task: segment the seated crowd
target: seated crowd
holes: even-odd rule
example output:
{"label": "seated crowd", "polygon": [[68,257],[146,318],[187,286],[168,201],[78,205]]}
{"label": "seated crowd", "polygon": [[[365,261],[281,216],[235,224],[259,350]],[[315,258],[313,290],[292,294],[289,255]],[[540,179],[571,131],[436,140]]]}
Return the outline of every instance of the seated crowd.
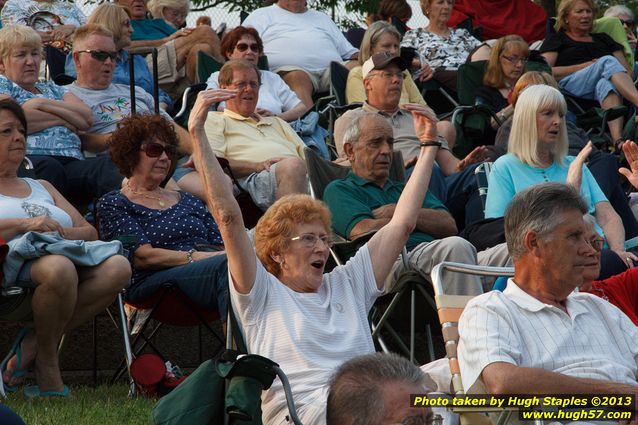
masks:
{"label": "seated crowd", "polygon": [[[501,292],[480,278],[451,274],[442,285],[447,294],[473,296],[459,322],[459,359],[465,391],[494,394],[597,394],[638,394],[638,251],[627,242],[638,236],[638,225],[625,190],[638,187],[638,145],[621,137],[624,117],[608,121],[609,149],[594,146],[569,109],[567,98],[585,98],[608,108],[624,104],[638,107],[638,92],[633,83],[635,55],[628,62],[624,45],[635,45],[635,31],[623,27],[628,10],[599,24],[616,28],[615,39],[593,26],[596,7],[592,0],[561,0],[556,27],[535,52],[522,37],[512,34],[484,44],[467,31],[448,27],[454,0],[420,0],[430,25],[407,31],[390,16],[369,25],[359,49],[350,43],[329,16],[307,7],[305,0],[281,0],[252,12],[242,24],[219,37],[208,24],[184,27],[189,1],[123,0],[99,5],[88,18],[64,2],[52,1],[51,10],[64,19],[57,29],[30,28],[22,2],[7,0],[0,30],[0,240],[10,247],[2,285],[32,291],[33,322],[21,329],[1,366],[4,390],[15,392],[33,370],[37,385],[24,387],[25,397],[64,397],[69,393],[59,369],[57,345],[61,337],[106,308],[124,288],[131,303],[149,299],[168,281],[198,306],[217,310],[224,322],[228,309],[234,312],[248,351],[275,360],[289,378],[299,416],[304,424],[433,423],[430,409],[409,409],[410,394],[432,391],[437,386],[423,371],[398,356],[376,354],[368,317],[378,297],[401,290],[399,275],[409,269],[429,282],[432,269],[444,260],[482,266],[514,266],[515,275]],[[318,149],[296,131],[318,95],[330,89],[330,62],[338,62],[350,69],[345,92],[349,102],[360,102],[334,122],[332,166],[349,167],[346,178],[329,183],[319,200],[310,196],[306,149]],[[438,117],[423,98],[423,84],[432,80],[456,94],[460,65],[481,60],[486,72],[474,100],[493,112],[483,145],[457,150],[464,126]],[[209,55],[223,65],[209,77],[190,110],[186,129],[170,116],[186,87],[199,81],[197,69],[200,55]],[[39,78],[44,45],[67,52],[65,71],[74,81],[66,86]],[[261,397],[264,424],[286,423],[288,414],[283,386],[278,379]],[[352,240],[372,234],[345,264],[327,270],[334,236]],[[474,172],[485,161],[492,161],[486,198],[481,198]],[[129,52],[132,47],[158,48],[158,82],[153,82],[152,61]],[[249,232],[242,195],[247,196],[262,217]],[[40,256],[23,260],[19,251],[45,245]],[[97,218],[92,226],[78,210],[88,210]],[[618,152],[623,151],[628,167],[619,169]],[[132,91],[129,70],[131,60],[136,78]],[[390,178],[397,167],[407,181]],[[546,72],[530,70],[531,58]],[[119,238],[133,239],[124,252]],[[397,1],[403,17],[408,2]],[[258,68],[265,54],[269,69]]]}

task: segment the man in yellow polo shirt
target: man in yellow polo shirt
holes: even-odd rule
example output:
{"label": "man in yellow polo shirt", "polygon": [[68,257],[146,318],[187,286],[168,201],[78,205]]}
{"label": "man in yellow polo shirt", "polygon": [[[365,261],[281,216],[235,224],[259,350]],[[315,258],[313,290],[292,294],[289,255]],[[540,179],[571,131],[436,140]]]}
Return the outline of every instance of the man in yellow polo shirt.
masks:
{"label": "man in yellow polo shirt", "polygon": [[[264,211],[277,199],[288,194],[307,192],[307,179],[304,158],[304,143],[286,122],[275,116],[261,116],[254,112],[257,104],[260,82],[259,72],[256,66],[244,60],[231,60],[224,65],[219,74],[219,90],[214,90],[219,102],[226,101],[226,107],[223,112],[210,112],[205,125],[205,130],[212,148],[216,155],[227,159],[232,170],[240,185],[249,192],[254,202]],[[181,188],[204,198],[203,187],[198,175],[193,173],[180,176],[179,169],[174,178]]]}

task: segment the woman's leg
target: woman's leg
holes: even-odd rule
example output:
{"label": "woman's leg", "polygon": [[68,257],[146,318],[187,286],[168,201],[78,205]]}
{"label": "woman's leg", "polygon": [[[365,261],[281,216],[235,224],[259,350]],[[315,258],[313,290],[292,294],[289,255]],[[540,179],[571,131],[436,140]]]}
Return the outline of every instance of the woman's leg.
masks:
{"label": "woman's leg", "polygon": [[[621,138],[623,129],[624,121],[623,116],[616,119],[608,122],[608,126],[612,140],[613,141],[619,140]],[[605,97],[601,103],[601,106],[605,109],[613,108],[622,104],[622,100],[614,91],[610,91],[608,95]]]}
{"label": "woman's leg", "polygon": [[98,266],[92,267],[84,267],[78,269],[79,282],[77,292],[77,301],[72,316],[65,326],[64,331],[66,333],[92,318],[97,314],[105,310],[113,301],[119,292],[128,285],[131,274],[130,264],[124,256],[116,255],[109,258]]}
{"label": "woman's leg", "polygon": [[35,355],[35,368],[37,381],[41,391],[62,391],[63,383],[59,369],[57,347],[62,334],[73,313],[77,300],[77,292],[78,278],[75,266],[70,260],[65,257],[57,255],[47,255],[34,262],[31,271],[32,280],[36,286],[32,300],[32,306],[37,346],[36,353],[24,353],[25,357]]}
{"label": "woman's leg", "polygon": [[127,297],[133,302],[141,302],[151,298],[158,289],[165,283],[171,283],[178,287],[186,296],[199,306],[206,308],[213,308],[218,310],[222,319],[226,317],[226,311],[228,292],[228,282],[227,259],[225,254],[219,254],[195,262],[158,271],[137,284],[127,291]]}

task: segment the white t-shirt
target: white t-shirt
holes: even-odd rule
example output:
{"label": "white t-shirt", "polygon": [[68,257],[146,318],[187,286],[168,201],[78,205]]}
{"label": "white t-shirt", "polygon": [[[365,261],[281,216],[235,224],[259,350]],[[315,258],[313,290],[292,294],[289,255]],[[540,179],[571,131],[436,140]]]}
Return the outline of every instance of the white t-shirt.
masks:
{"label": "white t-shirt", "polygon": [[[0,219],[29,218],[46,215],[57,222],[64,228],[72,227],[72,220],[68,213],[62,209],[56,206],[52,196],[40,182],[29,178],[22,178],[29,185],[31,192],[27,197],[21,198],[6,196],[0,194]],[[22,235],[16,235],[16,239]]]}
{"label": "white t-shirt", "polygon": [[[257,275],[250,294],[241,295],[230,284],[231,302],[246,342],[249,353],[262,355],[278,363],[289,379],[296,406],[301,420],[305,425],[324,424],[328,380],[334,369],[352,357],[373,352],[374,347],[368,322],[368,313],[375,300],[383,292],[377,288],[367,245],[364,245],[348,263],[323,276],[323,282],[317,293],[301,293],[293,291],[268,272],[257,258]],[[263,424],[283,423],[288,412],[281,382],[276,378],[271,388],[262,395]]]}
{"label": "white t-shirt", "polygon": [[636,385],[638,373],[638,329],[624,313],[603,299],[587,293],[572,293],[566,300],[567,313],[556,307],[545,304],[528,294],[510,279],[504,292],[492,291],[472,299],[465,308],[459,322],[460,339],[458,351],[463,387],[473,393],[486,393],[479,375],[486,366],[495,362],[506,362],[522,367],[539,368],[575,377],[587,378]]}
{"label": "white t-shirt", "polygon": [[264,46],[264,52],[268,57],[270,69],[275,70],[283,66],[292,65],[300,67],[311,72],[321,72],[329,67],[331,61],[339,62],[348,59],[358,51],[347,40],[341,31],[328,15],[314,10],[308,10],[302,13],[292,13],[275,4],[255,10],[246,19],[242,25],[255,28],[262,38]]}
{"label": "white t-shirt", "polygon": [[[261,85],[259,89],[259,94],[257,108],[265,109],[276,115],[280,114],[291,109],[301,102],[295,93],[288,86],[278,74],[265,70],[261,70]],[[219,71],[211,74],[207,81],[207,89],[219,89],[219,84],[218,79],[219,75]],[[221,103],[225,106],[225,102]]]}

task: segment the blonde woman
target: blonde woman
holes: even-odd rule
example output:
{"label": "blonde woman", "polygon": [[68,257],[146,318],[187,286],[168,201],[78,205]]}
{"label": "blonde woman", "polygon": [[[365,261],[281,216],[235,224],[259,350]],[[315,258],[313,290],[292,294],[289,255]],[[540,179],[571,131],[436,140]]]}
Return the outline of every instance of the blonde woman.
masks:
{"label": "blonde woman", "polygon": [[[515,194],[532,185],[545,182],[567,182],[569,167],[575,157],[567,157],[568,147],[567,129],[564,117],[567,109],[564,97],[557,89],[546,85],[534,85],[525,89],[518,98],[514,113],[507,154],[499,158],[494,164],[489,177],[489,189],[486,203],[485,218],[504,217],[506,208]],[[593,215],[610,248],[628,265],[638,257],[624,251],[625,233],[621,219],[605,196],[588,168],[584,166],[582,175],[581,194],[589,206],[589,213]]]}

